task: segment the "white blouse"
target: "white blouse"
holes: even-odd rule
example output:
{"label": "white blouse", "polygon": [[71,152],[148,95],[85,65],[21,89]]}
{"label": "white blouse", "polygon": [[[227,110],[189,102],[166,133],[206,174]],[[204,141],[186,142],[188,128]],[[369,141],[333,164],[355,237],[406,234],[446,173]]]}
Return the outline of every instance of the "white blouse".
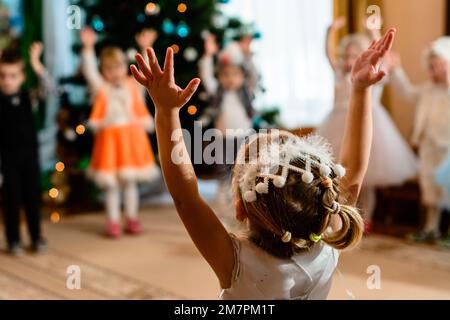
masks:
{"label": "white blouse", "polygon": [[289,259],[277,258],[254,244],[249,239],[232,237],[235,250],[235,266],[231,288],[222,290],[220,298],[224,300],[303,300],[307,299],[316,300],[326,299],[330,290],[334,271],[338,262],[339,252],[322,242],[318,243],[307,252],[296,255]]}

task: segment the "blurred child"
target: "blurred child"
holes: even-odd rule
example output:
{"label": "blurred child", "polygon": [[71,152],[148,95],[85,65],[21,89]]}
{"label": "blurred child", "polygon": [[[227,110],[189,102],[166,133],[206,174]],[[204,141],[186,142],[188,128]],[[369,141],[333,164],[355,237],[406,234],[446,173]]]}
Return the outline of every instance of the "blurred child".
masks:
{"label": "blurred child", "polygon": [[215,37],[212,34],[205,39],[205,53],[199,63],[200,76],[212,102],[206,113],[210,120],[214,122],[216,127],[226,136],[226,130],[239,130],[242,132],[252,128],[252,119],[254,111],[252,106],[253,94],[255,87],[254,83],[251,83],[246,80],[253,78],[255,72],[254,68],[246,70],[246,59],[241,48],[237,43],[233,43],[227,46],[219,55],[219,59],[217,69],[217,79],[216,77],[214,63],[214,55],[218,53],[218,46],[215,42]]}
{"label": "blurred child", "polygon": [[402,69],[400,59],[394,55],[389,59],[392,72],[392,81],[398,93],[410,102],[417,104],[417,108],[413,136],[413,143],[419,146],[420,168],[419,180],[422,194],[422,202],[427,211],[425,225],[420,232],[411,236],[415,240],[421,242],[434,242],[439,236],[440,211],[439,207],[444,195],[444,189],[436,183],[433,174],[434,170],[441,164],[450,150],[450,72],[449,68],[450,60],[450,37],[442,37],[432,43],[425,55],[425,62],[429,73],[430,81],[420,86],[413,86]]}
{"label": "blurred child", "polygon": [[[25,81],[25,62],[20,56],[13,52],[5,50],[0,58],[0,155],[1,171],[3,175],[3,195],[5,227],[8,253],[12,255],[19,255],[23,253],[20,234],[20,210],[23,204],[25,211],[27,224],[31,242],[31,251],[38,253],[46,250],[46,241],[42,238],[41,231],[40,175],[37,134],[33,112],[37,99],[36,92],[25,90],[21,88]],[[40,79],[41,86],[48,83],[48,74],[39,59],[43,50],[42,44],[36,43],[30,47],[30,61],[33,69]]]}
{"label": "blurred child", "polygon": [[[219,49],[214,35],[208,35],[205,40],[205,53],[199,63],[199,73],[208,94],[211,102],[201,119],[203,125],[208,126],[212,121],[216,129],[220,130],[224,139],[223,153],[220,154],[220,164],[216,166],[220,171],[221,179],[219,183],[218,202],[222,207],[228,206],[231,195],[228,176],[230,169],[242,140],[253,127],[252,119],[254,115],[254,110],[252,104],[256,82],[256,73],[252,63],[247,41],[243,46],[235,42],[227,46],[219,55],[217,69],[217,79],[214,64],[214,56],[218,53]],[[234,153],[229,151],[232,144]]]}
{"label": "blurred child", "polygon": [[[193,79],[184,90],[177,86],[174,79],[173,50],[168,48],[163,72],[152,49],[148,50],[150,64],[145,63],[143,56],[136,57],[141,71],[134,66],[130,67],[137,81],[147,88],[156,106],[155,120],[163,174],[179,214],[194,243],[215,272],[223,290],[221,299],[325,299],[330,291],[332,276],[338,260],[338,250],[358,245],[363,233],[363,221],[354,207],[368,164],[372,135],[370,87],[382,79],[386,73],[378,70],[379,62],[392,46],[395,30],[391,30],[381,40],[376,42],[354,62],[352,74],[352,93],[341,155],[342,164],[347,166],[348,174],[341,180],[346,170],[332,161],[328,145],[318,138],[301,139],[286,132],[274,131],[252,137],[239,151],[233,177],[237,218],[248,224],[248,237],[239,238],[228,233],[207,203],[200,197],[196,176],[183,139],[179,115],[180,109],[188,103],[200,84],[200,79]],[[172,139],[173,134],[178,134],[178,139]]]}
{"label": "blurred child", "polygon": [[[376,204],[376,197],[375,188],[385,186],[400,185],[417,174],[417,161],[413,152],[398,130],[381,103],[382,95],[386,81],[384,80],[374,85],[372,94],[374,135],[368,171],[366,175],[360,197],[360,205],[364,214],[366,225],[366,234],[370,233],[372,229],[372,218]],[[331,25],[328,32],[327,47],[327,52],[330,63],[335,73],[335,104],[333,110],[318,130],[318,134],[329,140],[335,152],[340,151],[351,92],[351,70],[356,59],[371,43],[365,35],[355,34],[346,36],[341,42],[340,47],[339,58],[335,58],[332,39],[332,34],[344,26],[346,22],[344,18],[340,18]]]}
{"label": "blurred child", "polygon": [[138,216],[139,205],[138,182],[150,181],[158,176],[158,172],[146,131],[152,129],[153,123],[143,99],[142,93],[134,80],[128,76],[126,58],[121,49],[112,47],[103,49],[100,58],[100,73],[97,66],[94,48],[96,36],[93,30],[87,29],[82,31],[81,37],[84,48],[82,52],[82,69],[85,76],[95,97],[95,101],[89,121],[89,125],[96,133],[89,175],[99,186],[105,189],[107,218],[106,234],[114,239],[121,235],[120,194],[122,187],[124,192],[124,209],[127,220],[126,225],[126,231],[131,234],[138,234],[142,231]]}

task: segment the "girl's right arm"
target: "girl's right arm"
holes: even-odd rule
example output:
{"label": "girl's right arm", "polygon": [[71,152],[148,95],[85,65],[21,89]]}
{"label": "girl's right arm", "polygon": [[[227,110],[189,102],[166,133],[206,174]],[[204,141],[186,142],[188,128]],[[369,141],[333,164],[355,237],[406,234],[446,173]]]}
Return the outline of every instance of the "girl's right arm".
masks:
{"label": "girl's right arm", "polygon": [[385,72],[378,69],[381,61],[390,50],[394,41],[396,30],[391,28],[382,39],[373,42],[369,49],[362,54],[357,60],[353,66],[352,75],[353,86],[351,99],[341,151],[340,163],[347,168],[347,174],[343,179],[341,185],[343,196],[349,205],[355,205],[358,197],[368,166],[372,142],[372,121],[371,86],[377,83],[385,76]]}
{"label": "girl's right arm", "polygon": [[180,217],[194,243],[215,272],[223,288],[229,288],[231,284],[231,277],[234,266],[234,250],[231,237],[213,211],[203,199],[199,193],[197,179],[183,138],[179,115],[180,109],[190,100],[200,84],[200,79],[193,79],[184,90],[175,84],[173,64],[173,51],[170,47],[167,51],[165,64],[163,72],[160,68],[153,49],[148,49],[149,65],[140,54],[136,58],[140,68],[140,72],[134,65],[131,69],[137,81],[146,87],[156,107],[155,120],[161,166],[165,181]]}

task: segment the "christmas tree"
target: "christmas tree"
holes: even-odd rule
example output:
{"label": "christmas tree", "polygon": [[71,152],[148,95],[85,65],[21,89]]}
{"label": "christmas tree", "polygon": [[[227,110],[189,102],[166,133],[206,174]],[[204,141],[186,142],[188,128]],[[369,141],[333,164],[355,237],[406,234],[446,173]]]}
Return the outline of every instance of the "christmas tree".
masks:
{"label": "christmas tree", "polygon": [[[222,15],[218,9],[218,4],[229,1],[205,0],[188,1],[165,0],[150,2],[143,0],[72,0],[71,4],[79,6],[85,14],[85,25],[95,30],[98,36],[97,52],[107,46],[118,46],[128,53],[130,60],[140,48],[135,36],[143,30],[149,30],[158,36],[153,46],[159,58],[163,59],[167,47],[172,47],[176,53],[175,57],[177,80],[182,86],[187,84],[191,79],[198,76],[198,61],[203,54],[205,32],[213,32],[222,46],[226,37],[236,38],[242,25],[237,19],[228,19]],[[50,173],[47,200],[56,205],[69,205],[73,208],[96,195],[91,186],[84,178],[84,172],[89,163],[93,140],[92,134],[85,127],[91,108],[85,81],[79,73],[67,79],[60,79],[65,89],[61,102],[61,107],[57,118],[58,128],[57,161],[54,172]],[[194,122],[208,105],[208,97],[204,91],[200,89],[190,102],[190,107],[182,109],[181,118],[183,127],[192,131]],[[156,155],[156,138],[154,134],[150,138]],[[74,50],[78,54],[81,45],[75,43]],[[149,98],[147,102],[152,114],[154,109]],[[73,209],[77,211],[88,209]]]}
{"label": "christmas tree", "polygon": [[[100,40],[98,46],[99,51],[103,46],[116,45],[129,53],[130,59],[138,49],[134,36],[143,29],[151,29],[157,32],[158,38],[154,45],[155,50],[160,59],[164,57],[166,47],[172,47],[176,53],[175,60],[177,72],[177,80],[182,86],[187,84],[192,78],[198,76],[197,63],[203,52],[203,40],[202,36],[206,30],[216,33],[221,39],[227,27],[226,21],[216,9],[219,2],[225,3],[229,1],[205,0],[188,1],[166,0],[151,2],[143,0],[131,0],[127,1],[117,0],[73,0],[73,4],[80,6],[86,12],[86,24],[91,26],[98,34]],[[204,100],[199,98],[203,96],[199,93],[191,101],[192,107],[184,109],[181,115],[183,126],[189,128],[198,114],[206,105]]]}

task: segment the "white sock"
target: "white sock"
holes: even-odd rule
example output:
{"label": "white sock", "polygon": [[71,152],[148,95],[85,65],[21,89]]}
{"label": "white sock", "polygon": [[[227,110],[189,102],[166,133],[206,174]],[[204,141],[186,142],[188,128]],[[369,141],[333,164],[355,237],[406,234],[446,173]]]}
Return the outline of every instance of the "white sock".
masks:
{"label": "white sock", "polygon": [[105,190],[105,203],[107,215],[109,221],[119,222],[120,220],[120,191],[119,187],[111,187]]}
{"label": "white sock", "polygon": [[126,216],[130,219],[137,219],[138,217],[139,203],[139,196],[138,187],[136,183],[134,182],[129,182],[125,185],[124,190],[124,204],[125,212]]}

